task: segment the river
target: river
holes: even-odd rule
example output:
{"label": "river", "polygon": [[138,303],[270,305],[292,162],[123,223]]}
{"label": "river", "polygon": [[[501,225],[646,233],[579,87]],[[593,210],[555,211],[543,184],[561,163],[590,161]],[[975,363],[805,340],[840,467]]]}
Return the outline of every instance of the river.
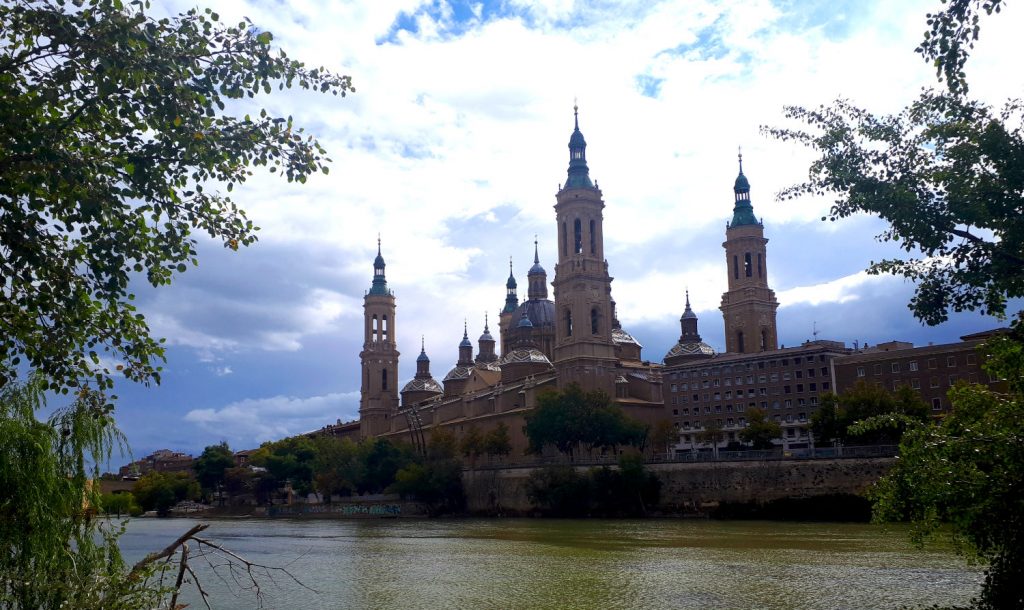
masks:
{"label": "river", "polygon": [[[261,578],[266,608],[331,609],[393,608],[398,609],[473,608],[516,609],[547,608],[651,608],[850,609],[963,604],[976,594],[983,575],[947,548],[916,549],[907,542],[906,529],[857,524],[687,520],[539,520],[519,519],[271,520],[212,520],[205,536],[257,563],[285,567],[313,590],[304,589],[281,574]],[[131,562],[168,544],[196,523],[188,519],[132,519],[120,544]],[[254,595],[215,577],[199,558],[193,560],[215,608],[255,608]],[[186,599],[195,608],[203,607],[192,589]]]}

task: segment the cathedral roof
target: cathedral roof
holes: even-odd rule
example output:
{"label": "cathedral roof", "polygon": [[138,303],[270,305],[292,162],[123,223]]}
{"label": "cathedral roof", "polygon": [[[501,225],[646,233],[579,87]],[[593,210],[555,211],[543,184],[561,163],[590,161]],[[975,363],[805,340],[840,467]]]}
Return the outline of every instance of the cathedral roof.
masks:
{"label": "cathedral roof", "polygon": [[499,364],[503,366],[509,364],[524,363],[537,363],[551,365],[550,360],[540,351],[535,348],[518,348],[503,356]]}
{"label": "cathedral roof", "polygon": [[444,378],[445,381],[468,379],[471,374],[473,369],[473,365],[457,365],[452,368]]}
{"label": "cathedral roof", "polygon": [[432,378],[420,379],[415,378],[404,386],[401,392],[425,391],[435,393],[443,393],[443,389],[439,383]]}
{"label": "cathedral roof", "polygon": [[464,321],[464,335],[459,345],[460,348],[464,347],[468,347],[473,348],[472,344],[468,337],[468,328]]}
{"label": "cathedral roof", "polygon": [[619,328],[613,328],[611,334],[612,341],[616,344],[633,344],[642,347],[642,345],[632,336],[627,332]]}
{"label": "cathedral roof", "polygon": [[665,360],[673,357],[684,356],[714,356],[715,352],[713,348],[703,341],[697,342],[680,342],[673,346],[665,356]]}
{"label": "cathedral roof", "polygon": [[553,301],[546,299],[533,299],[522,302],[515,311],[515,316],[521,319],[524,310],[532,326],[537,327],[541,326],[546,327],[553,327],[555,324],[555,305]]}
{"label": "cathedral roof", "polygon": [[495,371],[500,372],[501,368],[500,366],[500,362],[496,361],[489,362],[477,362],[475,366],[476,370]]}
{"label": "cathedral roof", "polygon": [[516,328],[529,328],[533,326],[533,325],[528,316],[525,310],[523,310],[519,321]]}

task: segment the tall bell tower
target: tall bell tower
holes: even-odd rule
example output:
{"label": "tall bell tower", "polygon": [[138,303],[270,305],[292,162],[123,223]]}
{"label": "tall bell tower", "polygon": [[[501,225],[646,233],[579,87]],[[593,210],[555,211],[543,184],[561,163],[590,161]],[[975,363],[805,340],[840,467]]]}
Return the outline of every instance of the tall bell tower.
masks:
{"label": "tall bell tower", "polygon": [[374,274],[371,287],[364,297],[364,345],[360,354],[361,366],[360,435],[365,438],[380,435],[390,429],[390,419],[396,412],[399,406],[398,369],[399,354],[395,338],[395,317],[396,307],[394,295],[388,288],[385,276],[385,263],[381,253],[380,241],[378,237],[378,253],[374,262]]}
{"label": "tall bell tower", "polygon": [[557,194],[555,207],[558,236],[558,257],[553,284],[555,308],[554,364],[558,372],[559,387],[575,382],[588,389],[601,389],[614,397],[615,360],[612,336],[613,314],[611,300],[611,280],[603,249],[603,201],[601,192],[591,181],[585,155],[586,143],[578,123],[578,107],[574,107],[575,127],[569,142],[570,158],[567,181]]}
{"label": "tall bell tower", "polygon": [[728,278],[728,290],[723,295],[720,308],[722,312],[725,326],[726,349],[727,353],[752,353],[777,349],[776,311],[779,305],[774,292],[768,285],[766,246],[768,241],[764,236],[764,225],[755,218],[750,199],[750,186],[742,167],[742,153],[739,157],[739,174],[734,185],[735,201],[732,220],[727,224],[726,240],[723,244],[726,254]]}

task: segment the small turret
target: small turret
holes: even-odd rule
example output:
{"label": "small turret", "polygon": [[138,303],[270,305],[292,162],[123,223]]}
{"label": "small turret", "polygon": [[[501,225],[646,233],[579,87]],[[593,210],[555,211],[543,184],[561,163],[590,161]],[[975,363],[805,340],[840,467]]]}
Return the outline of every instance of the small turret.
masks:
{"label": "small turret", "polygon": [[510,273],[506,285],[507,290],[505,304],[503,309],[503,313],[513,313],[518,305],[517,288],[517,284],[513,274],[511,256],[509,262]]}
{"label": "small turret", "polygon": [[489,322],[487,314],[485,312],[485,326],[484,331],[478,340],[479,349],[479,353],[476,359],[476,363],[488,363],[495,362],[498,358],[495,352],[495,340],[489,331]]}
{"label": "small turret", "polygon": [[429,369],[430,361],[425,351],[424,340],[421,336],[421,352],[417,358],[417,371],[413,379],[403,387],[401,393],[403,406],[409,406],[438,395],[443,392],[442,388],[432,376]]}
{"label": "small turret", "polygon": [[466,321],[464,319],[464,334],[459,346],[459,352],[458,365],[469,365],[473,363],[473,347],[468,335],[468,329]]}
{"label": "small turret", "polygon": [[540,265],[539,260],[538,243],[535,236],[535,250],[534,263],[528,273],[528,300],[539,300],[548,298],[546,270]]}

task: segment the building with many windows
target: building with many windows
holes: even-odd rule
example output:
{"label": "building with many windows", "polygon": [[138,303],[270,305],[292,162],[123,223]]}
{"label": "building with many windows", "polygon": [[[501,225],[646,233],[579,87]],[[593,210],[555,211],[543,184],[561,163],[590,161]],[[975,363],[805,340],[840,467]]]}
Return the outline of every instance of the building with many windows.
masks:
{"label": "building with many windows", "polygon": [[994,389],[1005,391],[1005,384],[989,376],[981,367],[982,362],[977,347],[998,331],[988,331],[963,336],[958,343],[931,345],[915,347],[910,343],[895,341],[860,350],[833,360],[833,375],[837,393],[851,388],[859,381],[881,386],[890,391],[894,391],[901,386],[906,385],[919,392],[924,401],[931,406],[933,413],[940,414],[951,409],[947,393],[959,381],[988,384]]}

